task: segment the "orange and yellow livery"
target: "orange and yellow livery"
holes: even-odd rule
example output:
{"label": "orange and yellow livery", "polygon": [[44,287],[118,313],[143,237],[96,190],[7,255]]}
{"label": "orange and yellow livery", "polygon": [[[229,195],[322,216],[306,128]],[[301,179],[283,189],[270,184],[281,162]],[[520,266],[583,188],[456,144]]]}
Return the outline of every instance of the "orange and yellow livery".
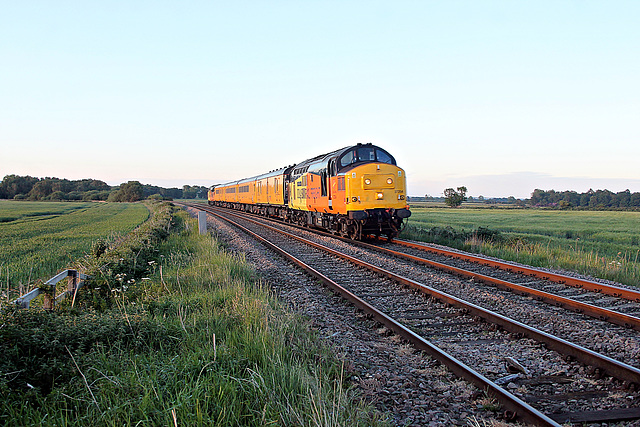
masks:
{"label": "orange and yellow livery", "polygon": [[351,238],[360,239],[365,235],[386,235],[389,240],[397,235],[405,218],[411,215],[406,202],[406,179],[404,170],[397,166],[395,159],[386,151],[371,144],[358,144],[315,157],[294,165],[254,177],[211,187],[208,198],[210,204],[271,216],[302,225],[318,227]]}

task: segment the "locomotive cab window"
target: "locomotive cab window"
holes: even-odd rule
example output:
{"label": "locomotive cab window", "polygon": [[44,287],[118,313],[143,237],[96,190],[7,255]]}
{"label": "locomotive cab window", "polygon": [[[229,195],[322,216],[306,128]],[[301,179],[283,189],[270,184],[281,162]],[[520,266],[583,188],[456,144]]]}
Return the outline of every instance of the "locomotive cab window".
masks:
{"label": "locomotive cab window", "polygon": [[341,169],[348,167],[355,163],[377,162],[396,165],[395,159],[387,152],[377,147],[371,146],[359,146],[356,148],[348,151],[341,156],[338,162]]}
{"label": "locomotive cab window", "polygon": [[358,157],[358,161],[366,162],[367,161],[375,161],[375,151],[373,147],[367,147],[369,146],[365,147],[358,147],[357,151]]}
{"label": "locomotive cab window", "polygon": [[353,151],[350,151],[346,153],[341,157],[340,162],[341,167],[345,167],[350,165],[351,163],[355,162],[355,158],[354,153]]}
{"label": "locomotive cab window", "polygon": [[377,160],[378,162],[390,164],[395,165],[396,163],[394,158],[389,154],[388,153],[381,149],[377,148],[376,151]]}

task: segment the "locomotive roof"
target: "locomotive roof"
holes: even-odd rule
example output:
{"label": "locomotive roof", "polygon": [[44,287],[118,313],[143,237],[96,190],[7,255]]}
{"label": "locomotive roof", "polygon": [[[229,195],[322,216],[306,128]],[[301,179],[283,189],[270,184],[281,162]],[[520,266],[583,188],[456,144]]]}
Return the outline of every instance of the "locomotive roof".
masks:
{"label": "locomotive roof", "polygon": [[251,182],[260,179],[276,176],[282,175],[294,166],[287,166],[285,167],[271,171],[270,172],[255,176],[221,184],[216,184],[212,187],[223,187]]}
{"label": "locomotive roof", "polygon": [[212,187],[223,187],[232,185],[236,185],[269,177],[281,175],[287,173],[291,170],[296,175],[295,171],[305,170],[314,169],[312,170],[320,169],[328,164],[329,160],[333,158],[339,158],[342,154],[359,147],[370,147],[384,151],[383,149],[370,143],[365,144],[359,143],[358,144],[349,146],[305,160],[297,164],[278,169],[267,173],[222,184],[217,184]]}
{"label": "locomotive roof", "polygon": [[305,166],[311,164],[328,161],[332,158],[336,158],[343,154],[343,153],[358,147],[368,146],[376,148],[380,148],[370,143],[365,144],[359,143],[357,145],[353,145],[336,150],[326,154],[320,155],[310,159],[306,160],[295,165],[297,167]]}

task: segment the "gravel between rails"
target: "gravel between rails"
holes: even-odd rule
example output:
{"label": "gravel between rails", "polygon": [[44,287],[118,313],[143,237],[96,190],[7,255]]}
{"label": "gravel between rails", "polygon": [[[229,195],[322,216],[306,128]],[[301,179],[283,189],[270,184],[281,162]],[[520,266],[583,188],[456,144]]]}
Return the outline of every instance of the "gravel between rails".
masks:
{"label": "gravel between rails", "polygon": [[[312,326],[344,363],[349,379],[365,400],[373,404],[377,410],[388,414],[390,424],[400,426],[414,425],[431,426],[466,425],[491,426],[514,425],[499,421],[491,410],[496,408],[495,403],[473,386],[453,375],[445,368],[401,341],[398,337],[365,316],[339,297],[327,290],[298,269],[272,253],[262,245],[227,223],[209,215],[208,220],[209,229],[215,232],[228,246],[229,250],[242,256],[253,265],[282,301],[294,310],[309,318]],[[194,214],[195,210],[187,209]]]}

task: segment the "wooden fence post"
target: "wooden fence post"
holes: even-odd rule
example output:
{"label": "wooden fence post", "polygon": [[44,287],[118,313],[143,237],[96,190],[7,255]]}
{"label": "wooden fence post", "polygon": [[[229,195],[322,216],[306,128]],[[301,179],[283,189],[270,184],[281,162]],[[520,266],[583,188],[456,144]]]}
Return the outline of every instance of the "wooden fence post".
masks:
{"label": "wooden fence post", "polygon": [[49,285],[47,290],[45,291],[44,296],[43,308],[49,310],[53,310],[53,309],[55,305],[55,298],[56,286],[54,283],[53,285]]}

